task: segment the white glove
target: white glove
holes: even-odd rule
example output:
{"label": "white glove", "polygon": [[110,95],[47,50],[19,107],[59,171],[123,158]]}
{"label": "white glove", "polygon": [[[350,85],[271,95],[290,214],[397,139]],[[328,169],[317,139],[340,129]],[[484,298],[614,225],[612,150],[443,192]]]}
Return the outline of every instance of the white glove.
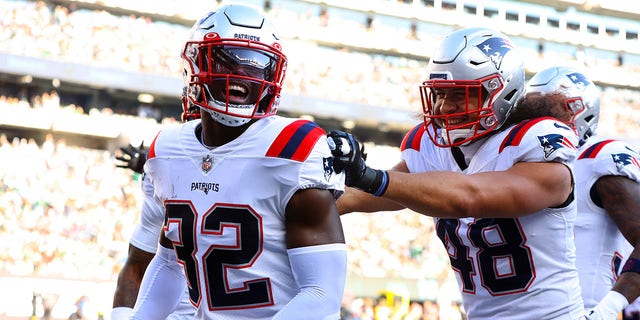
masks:
{"label": "white glove", "polygon": [[585,319],[590,320],[617,320],[619,315],[629,304],[626,298],[621,294],[613,290],[608,292],[603,299],[599,302],[597,306],[590,310],[587,314]]}

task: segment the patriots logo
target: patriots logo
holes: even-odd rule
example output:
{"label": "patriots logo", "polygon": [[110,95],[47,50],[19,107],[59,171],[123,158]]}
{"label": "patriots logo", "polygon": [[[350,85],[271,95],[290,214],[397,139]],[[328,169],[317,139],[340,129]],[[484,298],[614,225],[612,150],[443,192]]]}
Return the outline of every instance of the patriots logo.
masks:
{"label": "patriots logo", "polygon": [[581,90],[584,90],[585,87],[591,83],[583,74],[576,72],[565,75]]}
{"label": "patriots logo", "polygon": [[[333,172],[333,157],[324,157],[323,159],[324,177],[328,182]],[[331,139],[328,140],[331,141]]]}
{"label": "patriots logo", "polygon": [[571,141],[566,137],[562,135],[558,134],[548,134],[550,135],[538,136],[540,144],[543,149],[545,155],[545,159],[547,159],[557,150],[566,147],[566,148],[575,149],[575,147]]}
{"label": "patriots logo", "polygon": [[612,154],[612,157],[615,164],[619,172],[620,171],[621,171],[624,166],[631,164],[637,167],[640,167],[640,163],[636,157],[626,153],[619,153],[617,154]]}
{"label": "patriots logo", "polygon": [[479,49],[488,57],[489,57],[499,71],[503,57],[510,51],[514,48],[510,41],[504,38],[500,37],[491,37],[486,40],[480,44],[476,46]]}

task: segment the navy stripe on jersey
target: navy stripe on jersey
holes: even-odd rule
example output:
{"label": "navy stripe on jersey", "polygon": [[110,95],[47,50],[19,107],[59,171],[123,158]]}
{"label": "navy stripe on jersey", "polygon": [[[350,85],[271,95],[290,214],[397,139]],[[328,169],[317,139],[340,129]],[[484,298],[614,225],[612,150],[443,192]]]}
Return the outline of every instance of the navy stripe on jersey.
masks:
{"label": "navy stripe on jersey", "polygon": [[425,131],[423,123],[417,125],[408,132],[403,139],[401,146],[401,151],[408,149],[412,149],[417,151],[421,151],[420,150],[421,141]]}
{"label": "navy stripe on jersey", "polygon": [[276,157],[294,160],[297,161],[304,161],[311,152],[316,143],[321,136],[325,135],[325,131],[315,123],[307,120],[297,120],[285,127],[271,145],[266,154],[267,157]]}
{"label": "navy stripe on jersey", "polygon": [[582,152],[578,158],[578,160],[586,158],[595,158],[602,148],[607,144],[616,140],[604,140],[599,142],[598,142],[588,148]]}

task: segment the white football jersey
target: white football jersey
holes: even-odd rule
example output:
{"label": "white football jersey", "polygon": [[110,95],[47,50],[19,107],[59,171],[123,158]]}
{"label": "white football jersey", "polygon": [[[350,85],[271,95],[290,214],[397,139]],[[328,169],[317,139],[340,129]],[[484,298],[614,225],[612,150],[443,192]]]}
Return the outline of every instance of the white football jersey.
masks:
{"label": "white football jersey", "polygon": [[618,227],[602,207],[601,202],[590,193],[599,177],[612,175],[626,177],[640,183],[639,154],[628,145],[621,141],[605,139],[595,136],[588,139],[586,143],[579,150],[579,156],[575,163],[576,186],[578,203],[578,217],[575,224],[575,230],[577,254],[576,262],[580,276],[580,280],[585,308],[590,309],[596,306],[601,299],[610,291],[618,276],[621,268],[631,252],[633,248],[619,231]]}
{"label": "white football jersey", "polygon": [[[464,307],[470,319],[481,320],[497,319],[522,320],[562,319],[575,320],[584,313],[575,261],[575,249],[573,227],[576,216],[576,200],[572,201],[565,206],[558,208],[547,208],[536,213],[517,218],[469,218],[453,219],[435,218],[436,230],[447,251],[460,288]],[[450,148],[440,148],[434,145],[420,124],[406,135],[401,145],[402,153],[410,172],[451,171],[469,174],[506,170],[519,162],[559,162],[571,167],[577,153],[575,146],[578,139],[569,127],[551,118],[544,118],[524,122],[496,133],[463,148],[474,148],[476,152],[466,158],[467,169],[462,170]],[[443,182],[443,189],[448,186]]]}
{"label": "white football jersey", "polygon": [[239,137],[225,145],[210,149],[202,145],[196,137],[201,122],[197,120],[163,129],[151,145],[145,171],[153,187],[157,204],[148,206],[166,213],[164,233],[173,242],[177,258],[184,267],[191,302],[197,309],[196,319],[270,319],[290,301],[299,291],[290,267],[285,240],[285,208],[295,192],[302,189],[315,188],[344,191],[343,176],[334,173],[325,133],[317,124],[309,121],[272,116],[256,121]]}

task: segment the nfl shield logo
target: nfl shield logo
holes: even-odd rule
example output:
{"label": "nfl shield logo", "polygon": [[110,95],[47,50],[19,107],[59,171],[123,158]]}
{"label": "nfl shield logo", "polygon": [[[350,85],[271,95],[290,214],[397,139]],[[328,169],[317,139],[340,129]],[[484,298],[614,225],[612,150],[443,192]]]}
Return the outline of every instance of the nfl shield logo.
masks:
{"label": "nfl shield logo", "polygon": [[201,167],[204,172],[207,173],[211,170],[213,163],[213,161],[210,155],[205,155],[207,156],[203,157]]}

